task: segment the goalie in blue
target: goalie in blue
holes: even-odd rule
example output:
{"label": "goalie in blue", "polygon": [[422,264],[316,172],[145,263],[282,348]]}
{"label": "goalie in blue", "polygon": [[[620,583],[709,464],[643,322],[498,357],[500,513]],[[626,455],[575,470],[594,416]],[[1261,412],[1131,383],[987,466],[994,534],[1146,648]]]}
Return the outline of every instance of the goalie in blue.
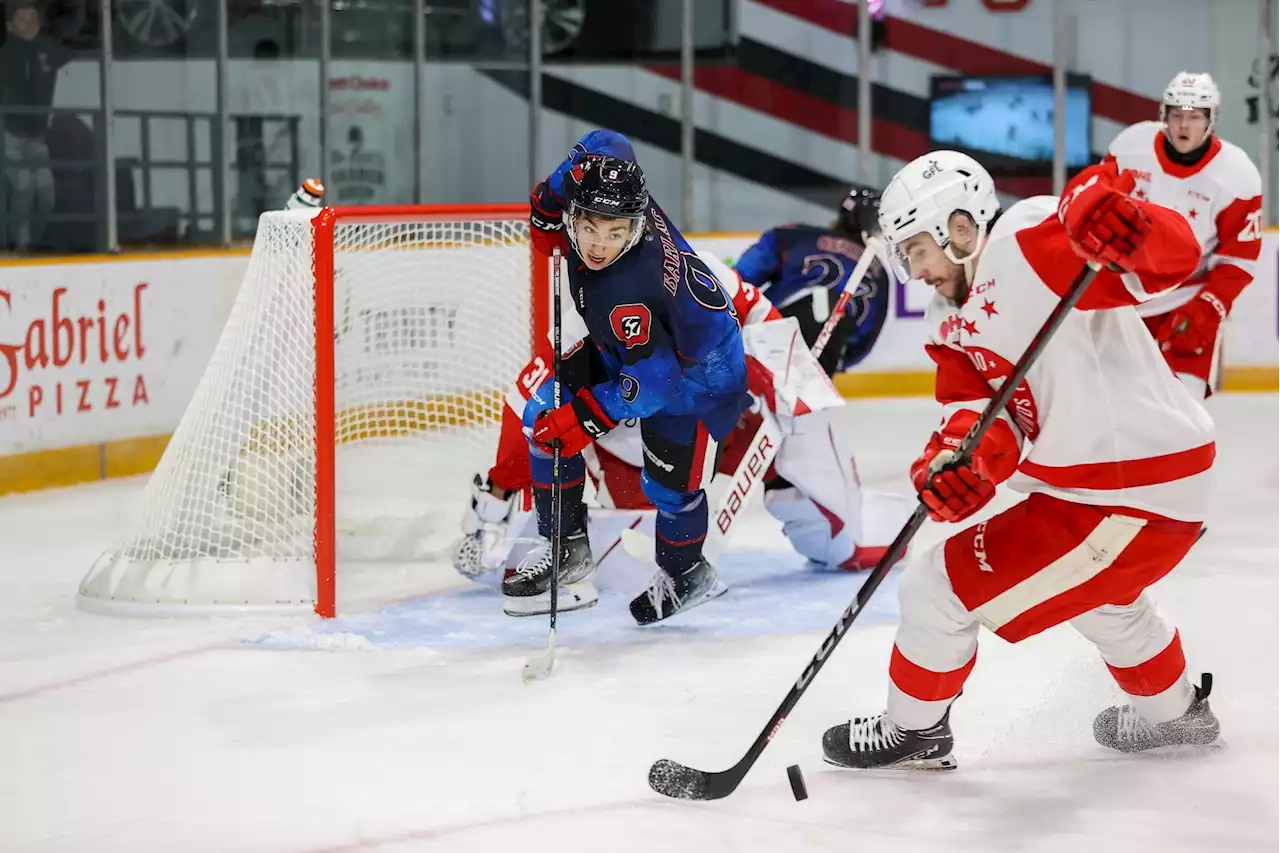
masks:
{"label": "goalie in blue", "polygon": [[[731,432],[752,400],[747,392],[747,368],[739,326],[730,297],[648,193],[644,176],[624,136],[597,130],[584,137],[561,166],[532,191],[531,228],[535,246],[547,253],[561,247],[567,261],[568,294],[587,328],[587,338],[564,354],[561,406],[553,409],[553,382],[547,379],[529,400],[524,412],[539,533],[550,540],[552,449],[557,443],[561,450],[563,550],[561,556],[559,608],[567,611],[595,604],[594,565],[586,530],[584,447],[628,419],[639,419],[644,453],[643,491],[659,512],[655,524],[658,570],[649,588],[630,603],[631,614],[640,625],[656,622],[722,594],[726,588],[701,553],[708,529],[708,509],[704,486],[715,472],[719,442]],[[513,616],[547,612],[553,552],[549,543],[503,577],[504,610]]]}
{"label": "goalie in blue", "polygon": [[829,376],[856,365],[870,353],[884,325],[890,309],[890,279],[884,266],[877,260],[860,283],[849,281],[871,234],[878,233],[879,194],[855,186],[844,199],[834,222],[825,227],[802,224],[786,224],[768,230],[736,261],[735,268],[744,281],[756,285],[784,317],[796,317],[807,344],[812,345],[846,286],[857,288],[827,347],[823,351],[819,361]]}

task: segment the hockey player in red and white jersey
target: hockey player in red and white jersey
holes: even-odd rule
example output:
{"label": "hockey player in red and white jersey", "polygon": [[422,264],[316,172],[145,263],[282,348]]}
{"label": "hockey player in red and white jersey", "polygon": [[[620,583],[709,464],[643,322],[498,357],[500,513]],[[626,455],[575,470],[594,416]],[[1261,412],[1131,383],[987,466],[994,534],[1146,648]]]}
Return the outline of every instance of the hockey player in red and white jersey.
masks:
{"label": "hockey player in red and white jersey", "polygon": [[1137,185],[1134,196],[1177,210],[1186,217],[1202,248],[1201,264],[1184,284],[1137,307],[1156,340],[1171,368],[1199,399],[1211,395],[1217,382],[1223,337],[1221,324],[1230,314],[1234,301],[1256,275],[1262,238],[1261,181],[1258,169],[1243,150],[1213,133],[1221,100],[1220,91],[1209,74],[1180,72],[1164,90],[1158,121],[1141,122],[1122,131],[1111,143],[1106,159],[1136,173]]}
{"label": "hockey player in red and white jersey", "polygon": [[[769,474],[785,478],[788,487],[766,491],[765,508],[783,524],[783,531],[797,551],[818,567],[857,570],[873,567],[885,551],[884,544],[909,515],[911,507],[899,496],[862,490],[849,441],[830,425],[827,411],[817,411],[793,419]],[[525,368],[507,398],[496,461],[486,478],[475,477],[471,506],[463,518],[464,537],[456,543],[452,563],[461,574],[471,578],[505,565],[526,504],[531,483],[526,439],[521,431],[523,408],[530,394],[545,380],[552,356],[546,345]],[[641,487],[642,449],[638,427],[622,425],[587,447],[584,455],[599,505],[604,509],[649,510],[653,508]],[[768,321],[783,319],[767,298],[710,252],[698,254],[727,289],[744,329]],[[747,412],[738,428],[726,439],[718,470],[732,475],[760,424],[760,414]],[[563,333],[566,349],[570,349],[584,328],[567,302]],[[752,393],[765,397],[754,378],[760,377],[753,371]]]}
{"label": "hockey player in red and white jersey", "polygon": [[[1198,688],[1189,681],[1179,633],[1156,609],[1147,588],[1173,569],[1195,543],[1205,515],[1215,449],[1213,421],[1169,370],[1133,307],[1179,286],[1198,266],[1201,251],[1187,220],[1175,212],[1129,194],[1135,179],[1109,162],[1088,168],[1072,180],[1062,198],[1035,196],[1002,213],[991,177],[975,160],[956,151],[938,151],[910,162],[882,194],[882,234],[909,275],[936,288],[927,314],[942,421],[911,470],[912,481],[935,521],[962,522],[983,507],[1005,480],[1027,499],[914,555],[900,579],[900,623],[889,663],[887,712],[834,726],[822,738],[828,762],[855,769],[901,765],[954,768],[949,710],[975,664],[980,625],[1013,643],[1067,622],[1094,643],[1129,703],[1101,711],[1092,726],[1098,743],[1123,751],[1213,741],[1220,727],[1207,702],[1211,680],[1207,674]],[[1088,260],[1104,266],[967,462],[955,462],[953,453]]]}

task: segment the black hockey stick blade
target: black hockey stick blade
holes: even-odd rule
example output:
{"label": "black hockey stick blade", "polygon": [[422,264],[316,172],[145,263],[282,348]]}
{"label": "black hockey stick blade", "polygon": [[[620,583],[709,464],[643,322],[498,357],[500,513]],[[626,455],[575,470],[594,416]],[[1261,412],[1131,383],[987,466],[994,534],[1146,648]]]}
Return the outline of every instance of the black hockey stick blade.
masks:
{"label": "black hockey stick blade", "polygon": [[689,800],[711,800],[723,798],[735,790],[745,773],[736,766],[727,771],[713,772],[701,771],[667,759],[660,759],[653,764],[649,772],[649,784],[653,790],[671,798]]}
{"label": "black hockey stick blade", "polygon": [[[716,800],[733,793],[777,732],[890,570],[899,560],[927,516],[925,504],[920,503],[835,625],[796,682],[741,760],[729,770],[717,772],[700,771],[667,759],[658,760],[650,769],[649,784],[656,792],[672,798],[691,800]],[[990,427],[1012,400],[1017,389],[1059,327],[1093,281],[1099,267],[1091,262],[1083,268],[1039,329],[1011,372],[956,451],[957,460],[966,460]]]}
{"label": "black hockey stick blade", "polygon": [[872,594],[905,553],[907,546],[928,515],[924,503],[919,503],[912,515],[857,593],[774,714],[766,727],[757,737],[744,757],[728,770],[716,772],[701,771],[667,759],[658,760],[650,769],[649,784],[656,792],[675,799],[698,800],[713,800],[723,798],[734,792],[800,699],[835,648],[871,598]]}

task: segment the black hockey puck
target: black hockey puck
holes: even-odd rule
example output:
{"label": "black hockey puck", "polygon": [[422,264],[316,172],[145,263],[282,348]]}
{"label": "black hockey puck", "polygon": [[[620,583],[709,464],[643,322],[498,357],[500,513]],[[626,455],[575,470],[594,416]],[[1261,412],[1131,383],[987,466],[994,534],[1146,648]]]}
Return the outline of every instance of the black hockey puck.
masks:
{"label": "black hockey puck", "polygon": [[800,801],[807,799],[808,795],[806,786],[799,765],[792,765],[787,768],[787,773],[791,787],[795,800]]}

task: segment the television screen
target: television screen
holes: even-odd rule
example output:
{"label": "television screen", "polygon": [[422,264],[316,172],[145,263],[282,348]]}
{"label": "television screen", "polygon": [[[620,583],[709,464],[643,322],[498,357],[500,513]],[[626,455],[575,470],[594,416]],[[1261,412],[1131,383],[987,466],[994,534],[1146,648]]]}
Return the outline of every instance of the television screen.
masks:
{"label": "television screen", "polygon": [[[993,76],[981,77],[939,76],[933,78],[930,107],[930,137],[936,145],[963,148],[994,172],[1007,173],[1045,171],[1051,166],[1054,152],[1054,94],[1051,74],[1031,76]],[[1068,74],[1066,97],[1065,153],[1067,168],[1082,167],[1092,162],[1090,131],[1091,103],[1088,77]]]}

